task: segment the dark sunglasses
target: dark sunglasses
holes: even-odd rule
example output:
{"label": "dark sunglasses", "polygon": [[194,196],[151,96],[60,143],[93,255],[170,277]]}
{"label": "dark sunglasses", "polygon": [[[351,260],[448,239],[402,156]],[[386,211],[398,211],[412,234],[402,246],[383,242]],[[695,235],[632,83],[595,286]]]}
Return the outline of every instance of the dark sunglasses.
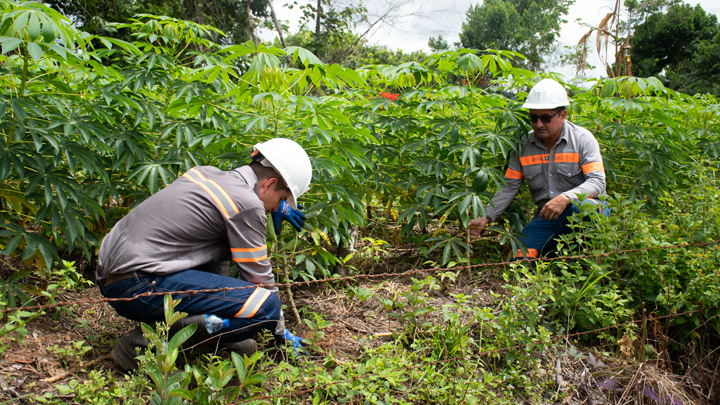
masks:
{"label": "dark sunglasses", "polygon": [[550,123],[554,117],[560,113],[562,111],[557,111],[556,113],[552,114],[545,114],[541,115],[531,114],[529,116],[532,123],[536,123],[539,119],[544,123]]}

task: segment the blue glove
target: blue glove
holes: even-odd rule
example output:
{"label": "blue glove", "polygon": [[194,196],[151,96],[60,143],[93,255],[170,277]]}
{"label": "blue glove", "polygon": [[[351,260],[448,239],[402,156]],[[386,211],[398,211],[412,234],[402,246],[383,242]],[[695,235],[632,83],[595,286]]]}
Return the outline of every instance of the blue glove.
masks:
{"label": "blue glove", "polygon": [[299,233],[304,225],[306,217],[299,209],[303,208],[302,204],[298,204],[298,210],[294,209],[284,200],[282,200],[277,210],[271,212],[274,224],[275,232],[278,236],[281,228],[281,221],[284,220],[288,221]]}
{"label": "blue glove", "polygon": [[291,344],[295,353],[295,358],[299,357],[300,353],[304,349],[301,343],[303,340],[303,338],[293,335],[289,330],[285,329],[284,336],[286,343]]}

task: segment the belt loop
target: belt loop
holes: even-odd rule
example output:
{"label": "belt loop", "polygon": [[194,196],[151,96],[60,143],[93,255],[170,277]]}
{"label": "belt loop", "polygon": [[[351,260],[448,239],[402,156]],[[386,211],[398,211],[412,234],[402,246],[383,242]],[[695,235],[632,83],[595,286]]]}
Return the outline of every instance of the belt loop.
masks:
{"label": "belt loop", "polygon": [[133,271],[132,274],[133,272],[133,277],[136,283],[140,282],[139,281],[139,280],[138,276],[137,271]]}

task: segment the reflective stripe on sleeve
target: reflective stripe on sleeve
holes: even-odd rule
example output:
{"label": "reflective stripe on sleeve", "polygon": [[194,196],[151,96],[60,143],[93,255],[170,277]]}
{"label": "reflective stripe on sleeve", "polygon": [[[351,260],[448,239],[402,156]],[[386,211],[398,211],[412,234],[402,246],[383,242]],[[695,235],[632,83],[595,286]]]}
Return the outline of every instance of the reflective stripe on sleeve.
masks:
{"label": "reflective stripe on sleeve", "polygon": [[264,303],[271,293],[269,290],[262,288],[258,287],[251,295],[248,299],[243,306],[233,318],[252,318]]}
{"label": "reflective stripe on sleeve", "polygon": [[521,171],[517,171],[509,168],[506,170],[505,177],[513,179],[517,179],[522,180],[523,178],[522,172]]}
{"label": "reflective stripe on sleeve", "polygon": [[238,213],[239,211],[232,199],[222,187],[216,182],[205,177],[201,172],[194,168],[182,175],[191,181],[197,184],[205,190],[215,202],[218,208],[226,218],[230,218],[233,215]]}
{"label": "reflective stripe on sleeve", "polygon": [[582,166],[582,169],[583,173],[587,173],[595,171],[603,171],[604,173],[604,166],[602,161],[598,161],[600,162],[591,162],[586,164]]}
{"label": "reflective stripe on sleeve", "polygon": [[577,153],[557,153],[554,158],[555,163],[579,163],[579,154]]}
{"label": "reflective stripe on sleeve", "polygon": [[267,258],[267,245],[263,245],[258,247],[252,248],[231,248],[232,256],[234,261],[239,263],[244,262],[258,262],[263,260]]}
{"label": "reflective stripe on sleeve", "polygon": [[548,160],[549,154],[538,154],[540,155],[535,155],[520,157],[519,160],[522,166],[525,166],[539,164],[545,164],[549,163]]}

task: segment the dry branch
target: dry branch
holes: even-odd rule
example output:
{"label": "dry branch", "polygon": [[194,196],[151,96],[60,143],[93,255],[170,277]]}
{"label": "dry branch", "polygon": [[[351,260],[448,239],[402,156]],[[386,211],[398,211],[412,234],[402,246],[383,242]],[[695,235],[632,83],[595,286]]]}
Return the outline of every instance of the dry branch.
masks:
{"label": "dry branch", "polygon": [[43,382],[53,383],[58,381],[72,374],[73,374],[82,369],[84,369],[94,365],[99,362],[110,358],[110,355],[104,355],[84,364],[79,364],[68,370],[55,376],[40,380]]}

